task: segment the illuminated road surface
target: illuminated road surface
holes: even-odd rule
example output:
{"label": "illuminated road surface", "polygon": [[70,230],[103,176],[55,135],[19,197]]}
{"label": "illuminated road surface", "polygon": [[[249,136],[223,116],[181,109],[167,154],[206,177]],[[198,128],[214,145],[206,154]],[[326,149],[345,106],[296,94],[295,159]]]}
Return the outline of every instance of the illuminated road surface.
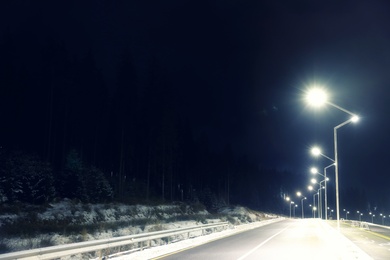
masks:
{"label": "illuminated road surface", "polygon": [[158,259],[170,260],[177,259],[195,259],[210,260],[214,259],[223,260],[234,259],[238,260],[261,259],[345,259],[372,259],[333,228],[323,221],[311,219],[305,219],[303,220],[285,220],[241,233],[177,253],[166,256]]}

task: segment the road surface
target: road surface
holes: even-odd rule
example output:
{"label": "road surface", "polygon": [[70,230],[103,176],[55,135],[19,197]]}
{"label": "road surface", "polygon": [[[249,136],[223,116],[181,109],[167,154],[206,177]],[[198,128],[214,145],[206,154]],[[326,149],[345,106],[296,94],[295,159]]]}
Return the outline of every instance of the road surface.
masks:
{"label": "road surface", "polygon": [[294,220],[288,219],[251,230],[218,240],[196,247],[154,259],[172,260],[177,259],[200,260],[227,260],[232,259],[236,260],[269,259],[298,259],[302,260],[307,259],[372,259],[355,245],[343,236],[332,227],[324,221],[313,219]]}

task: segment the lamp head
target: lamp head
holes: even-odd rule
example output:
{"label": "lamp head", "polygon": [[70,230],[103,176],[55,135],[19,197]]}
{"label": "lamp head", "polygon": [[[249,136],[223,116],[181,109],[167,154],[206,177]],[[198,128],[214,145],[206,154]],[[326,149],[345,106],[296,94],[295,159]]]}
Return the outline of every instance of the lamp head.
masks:
{"label": "lamp head", "polygon": [[314,147],[311,149],[311,153],[315,156],[319,156],[321,153],[321,151],[319,147]]}
{"label": "lamp head", "polygon": [[318,173],[318,169],[314,167],[313,166],[310,170],[311,173],[313,174],[317,174]]}
{"label": "lamp head", "polygon": [[354,115],[351,119],[352,122],[355,123],[359,121],[359,117],[356,115]]}
{"label": "lamp head", "polygon": [[327,102],[327,95],[323,89],[318,87],[316,87],[314,88],[309,90],[307,93],[306,99],[309,104],[315,107],[319,107],[323,105]]}

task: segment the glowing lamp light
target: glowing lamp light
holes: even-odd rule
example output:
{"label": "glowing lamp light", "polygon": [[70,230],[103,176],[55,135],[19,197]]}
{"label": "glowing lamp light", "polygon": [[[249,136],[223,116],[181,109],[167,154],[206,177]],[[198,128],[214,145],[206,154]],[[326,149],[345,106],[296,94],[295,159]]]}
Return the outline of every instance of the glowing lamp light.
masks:
{"label": "glowing lamp light", "polygon": [[314,147],[311,149],[311,153],[315,156],[319,156],[321,153],[321,151],[318,147]]}
{"label": "glowing lamp light", "polygon": [[359,121],[359,117],[355,115],[351,118],[351,120],[354,124],[355,123]]}
{"label": "glowing lamp light", "polygon": [[309,90],[306,97],[307,102],[311,105],[317,107],[319,107],[323,105],[327,102],[327,95],[323,89],[319,88],[314,88],[310,90]]}
{"label": "glowing lamp light", "polygon": [[316,182],[317,184],[317,180],[313,178],[312,180],[311,178],[311,183],[315,184]]}
{"label": "glowing lamp light", "polygon": [[310,170],[312,174],[314,174],[318,173],[318,172],[317,168],[313,167],[310,169]]}

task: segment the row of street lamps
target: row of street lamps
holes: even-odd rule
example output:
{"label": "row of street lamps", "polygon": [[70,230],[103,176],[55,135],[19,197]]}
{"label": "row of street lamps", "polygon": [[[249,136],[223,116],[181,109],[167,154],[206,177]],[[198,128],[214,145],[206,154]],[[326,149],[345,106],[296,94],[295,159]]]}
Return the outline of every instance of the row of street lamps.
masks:
{"label": "row of street lamps", "polygon": [[[329,101],[325,92],[323,89],[324,88],[316,87],[307,92],[306,100],[310,106],[319,107],[325,105],[329,105],[348,114],[350,117],[345,121],[340,124],[335,126],[333,131],[334,139],[334,159],[326,155],[321,152],[320,148],[316,147],[312,148],[311,153],[315,156],[321,156],[331,161],[332,163],[324,168],[324,174],[320,173],[316,168],[312,168],[311,171],[312,174],[318,174],[324,178],[322,181],[318,182],[314,179],[312,179],[312,185],[317,184],[319,188],[318,187],[317,192],[313,196],[313,216],[314,218],[316,209],[315,204],[315,196],[318,196],[318,217],[322,218],[322,191],[324,188],[324,208],[328,209],[327,192],[327,182],[329,179],[327,176],[327,169],[333,166],[335,167],[335,178],[336,200],[336,208],[337,228],[340,229],[340,213],[339,190],[338,174],[339,176],[338,162],[337,132],[339,128],[350,123],[354,123],[358,121],[359,117],[355,114]],[[307,197],[303,197],[301,201],[302,205],[302,218],[304,217],[303,208],[303,201]],[[291,207],[294,203],[288,197],[288,201],[290,201],[290,218],[291,216]],[[316,190],[311,184],[308,190]],[[325,218],[327,221],[328,213],[326,209]],[[346,215],[346,219],[349,212],[347,210]],[[299,193],[298,197],[303,195],[299,192]]]}
{"label": "row of street lamps", "polygon": [[[291,206],[294,205],[293,208],[294,206],[293,210],[294,208],[294,214],[293,214],[295,218],[295,208],[299,206],[293,201],[292,201],[290,197],[286,197],[286,201],[290,202],[289,203],[290,213],[290,219],[291,217]],[[302,196],[301,192],[298,191],[296,194],[298,197],[302,197],[301,202],[302,215],[302,219],[304,218],[304,214],[303,201],[306,200],[306,197]]]}
{"label": "row of street lamps", "polygon": [[[340,214],[339,191],[339,184],[338,179],[339,171],[337,139],[337,130],[343,126],[348,124],[352,122],[354,123],[358,121],[359,117],[355,114],[329,101],[325,92],[322,88],[317,87],[310,90],[307,94],[307,100],[309,104],[315,107],[319,107],[325,105],[329,105],[342,111],[346,113],[350,116],[349,119],[334,127],[334,132],[333,130],[334,138],[334,159],[322,154],[318,148],[312,150],[313,154],[321,155],[326,158],[332,161],[332,164],[324,168],[335,166],[335,175],[336,197],[336,209],[337,225],[338,231],[340,228]],[[326,186],[326,180],[326,176],[324,173],[324,181]],[[327,208],[327,202],[325,202],[325,208]],[[327,219],[327,213],[325,215],[326,219]],[[326,199],[327,196],[325,194],[325,201]],[[325,186],[325,192],[327,191]]]}

